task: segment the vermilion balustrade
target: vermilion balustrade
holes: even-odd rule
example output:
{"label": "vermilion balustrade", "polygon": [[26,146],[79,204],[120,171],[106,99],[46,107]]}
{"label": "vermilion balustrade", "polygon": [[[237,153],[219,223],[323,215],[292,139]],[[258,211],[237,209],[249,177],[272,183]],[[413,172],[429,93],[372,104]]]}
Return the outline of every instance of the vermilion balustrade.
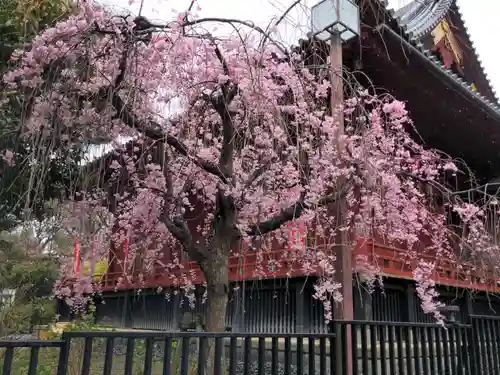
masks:
{"label": "vermilion balustrade", "polygon": [[[265,278],[296,277],[321,273],[320,268],[304,271],[300,261],[300,252],[296,250],[279,250],[266,252],[249,252],[240,256],[232,256],[229,261],[229,276],[231,281]],[[136,275],[126,278],[120,273],[109,273],[102,277],[102,286],[104,290],[158,287],[163,287],[182,283],[184,279],[196,284],[203,283],[203,277],[199,268],[195,262],[185,262],[182,269],[162,270],[154,274],[144,275],[143,281]],[[370,263],[376,263],[384,275],[399,278],[413,279],[412,270],[417,266],[417,260],[409,258],[408,252],[387,246],[365,239],[360,239],[353,251],[353,265],[359,255],[365,255]],[[437,284],[494,292],[500,292],[500,279],[487,274],[485,270],[479,270],[469,265],[458,266],[447,259],[441,259],[437,264],[433,277]],[[422,258],[433,261],[432,257],[428,255]],[[119,279],[129,279],[118,284]],[[189,277],[183,278],[183,274]]]}

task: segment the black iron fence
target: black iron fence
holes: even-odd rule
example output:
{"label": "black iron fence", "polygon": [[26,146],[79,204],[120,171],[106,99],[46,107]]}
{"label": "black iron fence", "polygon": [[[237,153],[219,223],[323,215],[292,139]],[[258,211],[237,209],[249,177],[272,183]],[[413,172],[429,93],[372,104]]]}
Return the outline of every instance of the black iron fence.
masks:
{"label": "black iron fence", "polygon": [[[61,348],[65,348],[68,344],[65,340],[0,340],[0,349],[4,349],[0,356],[2,374],[10,375],[13,371],[13,366],[15,373],[19,366],[20,365],[14,362],[15,354],[19,354],[19,351],[28,352],[29,357],[28,361],[23,361],[23,367],[24,373],[31,375],[35,375],[39,374],[39,354],[41,349],[55,349],[57,354],[56,358],[63,360]],[[61,363],[61,368],[64,368],[63,363]],[[63,372],[61,375],[65,375]]]}
{"label": "black iron fence", "polygon": [[470,325],[455,324],[444,327],[436,324],[356,321],[348,322],[337,322],[331,326],[332,332],[323,334],[257,334],[184,332],[120,331],[66,332],[61,340],[45,341],[0,341],[0,362],[4,375],[43,375],[47,374],[68,375],[119,375],[160,375],[206,375],[208,369],[215,374],[235,374],[254,375],[274,374],[391,375],[488,375],[500,374],[500,319],[482,316],[472,316]]}

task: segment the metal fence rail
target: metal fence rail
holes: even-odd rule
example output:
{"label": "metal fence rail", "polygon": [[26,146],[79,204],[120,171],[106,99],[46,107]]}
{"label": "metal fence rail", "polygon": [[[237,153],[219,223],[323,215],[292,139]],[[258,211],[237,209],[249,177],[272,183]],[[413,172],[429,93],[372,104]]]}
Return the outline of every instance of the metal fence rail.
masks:
{"label": "metal fence rail", "polygon": [[30,351],[29,360],[29,365],[27,373],[29,375],[36,375],[38,366],[39,352],[41,348],[59,348],[64,347],[66,343],[62,340],[0,340],[0,348],[5,348],[5,350],[2,357],[0,357],[2,364],[2,374],[10,375],[12,371],[12,367],[15,351],[17,349],[27,349]]}
{"label": "metal fence rail", "polygon": [[471,345],[469,349],[469,355],[471,355],[472,361],[472,368],[471,370],[478,374],[500,374],[500,317],[473,315],[471,318],[471,327],[470,331],[471,337]]}
{"label": "metal fence rail", "polygon": [[213,370],[214,375],[225,374],[259,375],[270,374],[347,375],[487,375],[500,374],[500,318],[472,316],[470,325],[455,324],[444,327],[436,324],[362,321],[336,322],[331,326],[331,332],[323,334],[278,334],[175,332],[141,331],[119,331],[65,332],[61,341],[0,341],[0,359],[4,375],[17,375],[22,373],[12,364],[16,349],[29,350],[29,367],[22,374],[35,375],[43,360],[38,358],[40,349],[50,347],[58,351],[50,373],[60,375],[117,375],[121,374],[128,375],[205,375],[207,369]]}

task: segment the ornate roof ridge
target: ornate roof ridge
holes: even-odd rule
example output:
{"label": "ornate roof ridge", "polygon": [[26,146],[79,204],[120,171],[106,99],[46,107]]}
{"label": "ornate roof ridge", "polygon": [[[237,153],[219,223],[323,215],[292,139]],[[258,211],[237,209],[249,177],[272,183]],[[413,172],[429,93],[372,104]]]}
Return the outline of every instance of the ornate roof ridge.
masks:
{"label": "ornate roof ridge", "polygon": [[410,35],[420,38],[429,33],[443,20],[454,2],[454,0],[415,0],[402,8],[394,12],[394,16],[400,25]]}
{"label": "ornate roof ridge", "polygon": [[467,41],[471,47],[473,56],[477,63],[481,69],[481,71],[485,78],[488,84],[488,86],[494,97],[497,103],[499,102],[499,98],[497,92],[493,87],[487,73],[479,56],[473,42],[462,13],[459,6],[455,0],[453,0],[456,9],[456,13],[458,17],[462,23],[464,27],[465,34],[468,40]]}
{"label": "ornate roof ridge", "polygon": [[[408,32],[404,25],[400,25],[400,17],[395,9],[389,8],[388,0],[377,0],[389,15],[391,21],[395,21],[401,30],[401,36],[405,39],[420,51],[432,62],[446,74],[467,89],[472,97],[476,97],[478,99],[491,109],[494,110],[500,117],[500,105],[496,96],[495,97],[495,101],[492,101],[481,94],[476,90],[473,89],[472,85],[442,64],[431,52],[430,50],[426,49],[420,38],[414,34]],[[477,58],[477,54],[474,49],[474,56]],[[452,0],[452,6],[456,1]],[[481,68],[484,70],[481,64]],[[469,39],[470,35],[468,35]]]}

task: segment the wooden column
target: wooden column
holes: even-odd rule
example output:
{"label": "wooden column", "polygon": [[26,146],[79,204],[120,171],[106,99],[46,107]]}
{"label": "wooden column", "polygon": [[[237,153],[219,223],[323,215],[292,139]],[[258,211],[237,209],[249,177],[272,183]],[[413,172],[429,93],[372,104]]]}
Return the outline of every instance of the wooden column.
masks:
{"label": "wooden column", "polygon": [[173,295],[172,300],[172,302],[174,305],[172,317],[173,322],[172,326],[173,330],[176,330],[180,328],[181,318],[182,318],[181,313],[181,300],[183,297],[182,293],[179,291],[178,293]]}
{"label": "wooden column", "polygon": [[465,318],[465,322],[462,322],[468,324],[469,324],[471,319],[471,315],[473,315],[473,300],[471,294],[467,291],[466,290],[461,309],[463,311],[463,315]]}
{"label": "wooden column", "polygon": [[242,281],[240,287],[236,290],[233,289],[233,294],[232,298],[235,302],[234,303],[234,307],[232,311],[232,332],[243,332],[245,327],[244,326],[244,295],[243,291],[245,290],[245,281]]}
{"label": "wooden column", "polygon": [[306,332],[306,307],[305,309],[306,304],[305,295],[303,290],[304,281],[300,280],[296,280],[294,284],[295,302],[295,309],[296,333],[302,333]]}
{"label": "wooden column", "polygon": [[417,322],[417,305],[416,307],[417,299],[415,287],[413,282],[410,281],[406,284],[405,291],[406,298],[404,302],[405,303],[404,308],[405,320],[408,322]]}
{"label": "wooden column", "polygon": [[[347,231],[338,231],[335,242],[336,268],[336,276],[337,280],[342,286],[343,302],[335,307],[334,312],[334,320],[353,320],[353,298],[352,255],[351,249],[348,245],[348,240]],[[342,54],[342,43],[340,34],[337,33],[332,36],[330,44],[331,86],[332,84],[331,106],[333,121],[339,127],[337,137],[337,146],[339,150],[343,150],[344,146],[341,138],[344,133],[343,99]],[[343,226],[345,219],[346,203],[345,199],[339,199],[335,207],[336,217],[336,226]],[[343,188],[344,181],[341,178],[338,184],[338,189]]]}
{"label": "wooden column", "polygon": [[358,285],[357,282],[353,289],[353,294],[354,316],[354,320],[364,320],[369,321],[373,320],[373,298],[372,296],[363,285]]}
{"label": "wooden column", "polygon": [[131,326],[131,321],[132,319],[131,314],[130,293],[131,292],[127,291],[123,294],[124,301],[121,318],[121,326],[125,328],[130,328]]}
{"label": "wooden column", "polygon": [[[347,231],[338,231],[335,240],[335,245],[336,265],[335,269],[337,282],[343,285],[341,289],[343,300],[341,304],[335,304],[334,309],[334,320],[341,321],[349,321],[353,320],[353,279],[352,254],[347,235]],[[344,126],[344,115],[343,110],[344,98],[342,44],[341,34],[337,33],[333,33],[330,42],[330,63],[331,85],[331,108],[334,124],[338,126],[337,137],[337,146],[340,154],[345,146],[342,137],[345,131]],[[344,345],[346,354],[345,361],[345,375],[350,375],[353,373],[352,342],[352,327],[347,326],[347,333]],[[336,212],[336,226],[343,226],[345,222],[346,200],[342,198],[338,200],[335,208]],[[338,180],[337,189],[342,189],[345,182],[342,178]],[[337,372],[341,374],[342,368],[342,361],[338,361]],[[337,19],[340,19],[340,6],[337,1]]]}

